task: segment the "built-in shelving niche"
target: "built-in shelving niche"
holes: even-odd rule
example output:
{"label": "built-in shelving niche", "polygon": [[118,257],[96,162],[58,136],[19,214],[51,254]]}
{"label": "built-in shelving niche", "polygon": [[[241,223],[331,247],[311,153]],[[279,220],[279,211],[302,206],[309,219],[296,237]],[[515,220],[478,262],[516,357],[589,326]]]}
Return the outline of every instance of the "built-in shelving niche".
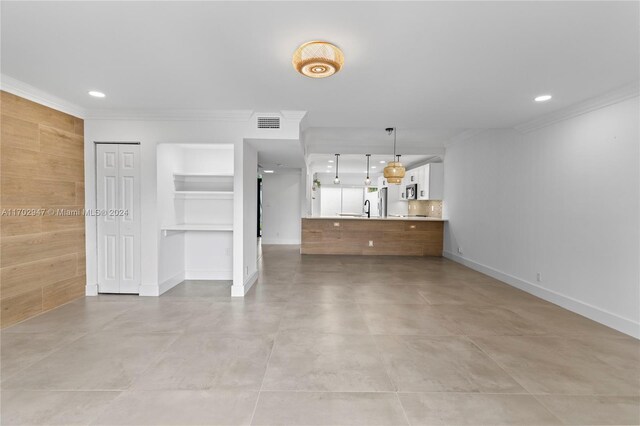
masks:
{"label": "built-in shelving niche", "polygon": [[170,232],[202,231],[215,232],[233,232],[233,175],[217,174],[174,173],[174,199],[177,216],[183,219],[183,223],[166,225],[161,228],[166,236]]}
{"label": "built-in shelving niche", "polygon": [[163,288],[168,288],[184,280],[225,281],[233,280],[233,232],[234,186],[233,182],[234,146],[225,144],[186,144],[159,144],[157,159],[157,207],[160,226],[158,278]]}
{"label": "built-in shelving niche", "polygon": [[185,191],[214,191],[233,192],[233,175],[180,173],[174,173],[174,180],[175,190],[180,192]]}

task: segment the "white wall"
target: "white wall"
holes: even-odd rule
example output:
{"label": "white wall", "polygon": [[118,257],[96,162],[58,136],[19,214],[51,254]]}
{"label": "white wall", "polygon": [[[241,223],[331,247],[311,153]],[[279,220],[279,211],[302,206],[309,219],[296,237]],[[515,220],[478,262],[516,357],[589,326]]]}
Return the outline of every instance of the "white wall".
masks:
{"label": "white wall", "polygon": [[326,186],[324,185],[317,190],[320,195],[320,201],[319,216],[336,216],[342,213],[342,188],[338,186]]}
{"label": "white wall", "polygon": [[233,259],[232,258],[233,236],[231,232],[187,232],[185,236],[184,253],[184,278],[195,280],[232,280]]}
{"label": "white wall", "polygon": [[[224,121],[214,120],[204,121],[188,120],[184,121],[168,120],[109,120],[87,119],[85,123],[85,196],[87,209],[95,209],[95,141],[109,142],[140,141],[141,163],[141,294],[158,295],[163,282],[159,278],[159,251],[160,225],[157,201],[157,172],[156,168],[157,156],[157,145],[163,143],[234,143],[241,140],[245,131],[246,121]],[[96,222],[94,217],[87,217],[85,222],[87,259],[87,286],[88,290],[97,284],[96,231]]]}
{"label": "white wall", "polygon": [[[157,202],[158,220],[160,224],[175,224],[183,222],[183,212],[174,204],[174,186],[173,173],[182,170],[184,158],[183,151],[178,144],[162,144],[157,146]],[[165,237],[161,236],[158,239],[158,278],[161,283],[172,279],[179,283],[184,279],[185,263],[185,233],[172,233]]]}
{"label": "white wall", "polygon": [[256,149],[245,143],[245,149],[243,157],[243,202],[244,206],[243,213],[243,219],[244,233],[243,237],[244,269],[244,288],[245,294],[254,281],[254,277],[257,272],[257,245],[258,241],[257,232],[257,180],[258,172],[257,153]]}
{"label": "white wall", "polygon": [[[445,159],[445,214],[449,219],[446,229],[445,246],[446,255],[534,294],[631,335],[640,336],[639,195],[639,158],[638,99],[634,98],[524,134],[511,130],[490,130],[447,147]],[[541,273],[541,281],[537,282],[537,273]]]}
{"label": "white wall", "polygon": [[238,141],[234,148],[234,218],[242,218],[242,220],[234,220],[233,245],[233,275],[232,296],[237,297],[244,296],[257,279],[257,180],[258,170],[256,149],[245,141]]}
{"label": "white wall", "polygon": [[[305,113],[294,111],[286,111],[281,120],[281,129],[256,129],[256,114],[245,116],[244,112],[226,112],[190,117],[182,113],[175,116],[130,118],[85,118],[85,196],[87,209],[95,209],[96,202],[95,185],[95,142],[116,142],[135,141],[140,142],[141,159],[141,280],[140,295],[158,295],[172,283],[164,279],[176,268],[160,269],[161,256],[159,241],[161,237],[161,218],[158,213],[157,186],[157,145],[162,144],[234,144],[234,161],[243,162],[241,149],[237,150],[245,138],[273,139],[278,140],[299,138],[300,121]],[[96,222],[94,217],[87,217],[85,222],[87,266],[87,295],[95,294],[97,286]],[[255,196],[254,205],[246,210],[249,217],[245,217],[242,208],[238,209],[234,199],[234,223],[241,219],[256,222]],[[243,269],[244,257],[243,240],[236,241],[234,235],[234,263],[236,250],[240,251],[240,275]],[[243,187],[234,186],[234,198],[240,198],[239,206],[242,207]],[[253,166],[252,190],[255,195],[256,166]],[[249,158],[249,162],[257,162],[254,149]],[[248,249],[257,254],[255,243]],[[234,185],[238,178],[235,172]]]}
{"label": "white wall", "polygon": [[291,171],[286,173],[262,174],[262,201],[263,205],[262,228],[262,244],[300,244],[301,226],[301,192],[302,186],[301,173]]}
{"label": "white wall", "polygon": [[233,144],[218,144],[214,145],[192,144],[181,144],[180,146],[183,152],[183,163],[181,172],[200,174],[216,173],[221,174],[233,174]]}

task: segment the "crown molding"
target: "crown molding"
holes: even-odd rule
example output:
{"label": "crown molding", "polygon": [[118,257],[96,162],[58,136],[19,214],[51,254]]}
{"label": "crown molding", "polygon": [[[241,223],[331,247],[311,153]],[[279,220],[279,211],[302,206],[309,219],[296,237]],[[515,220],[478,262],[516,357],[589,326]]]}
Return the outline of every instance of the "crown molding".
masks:
{"label": "crown molding", "polygon": [[154,110],[125,110],[119,109],[117,110],[92,110],[87,114],[86,119],[97,120],[120,120],[143,121],[215,121],[238,122],[245,122],[249,121],[253,114],[253,110],[202,110],[176,109]]}
{"label": "crown molding", "polygon": [[514,126],[514,129],[523,133],[528,133],[564,120],[572,118],[639,96],[640,92],[640,86],[638,82],[634,82],[599,96],[594,97],[527,122]]}
{"label": "crown molding", "polygon": [[86,115],[86,110],[79,106],[50,94],[35,87],[4,74],[0,74],[0,89],[4,91],[62,112],[84,119]]}
{"label": "crown molding", "polygon": [[162,121],[212,121],[245,122],[249,120],[253,114],[253,110],[129,110],[104,110],[96,109],[88,110],[14,78],[0,73],[0,89],[37,103],[86,120],[139,120]]}

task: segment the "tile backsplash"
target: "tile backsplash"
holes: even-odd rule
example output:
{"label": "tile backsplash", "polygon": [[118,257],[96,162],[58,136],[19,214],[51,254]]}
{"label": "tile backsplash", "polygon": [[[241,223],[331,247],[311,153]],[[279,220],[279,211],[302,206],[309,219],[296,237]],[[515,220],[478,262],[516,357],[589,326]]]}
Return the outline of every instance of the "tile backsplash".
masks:
{"label": "tile backsplash", "polygon": [[408,213],[410,215],[417,215],[438,218],[442,218],[442,200],[409,200]]}

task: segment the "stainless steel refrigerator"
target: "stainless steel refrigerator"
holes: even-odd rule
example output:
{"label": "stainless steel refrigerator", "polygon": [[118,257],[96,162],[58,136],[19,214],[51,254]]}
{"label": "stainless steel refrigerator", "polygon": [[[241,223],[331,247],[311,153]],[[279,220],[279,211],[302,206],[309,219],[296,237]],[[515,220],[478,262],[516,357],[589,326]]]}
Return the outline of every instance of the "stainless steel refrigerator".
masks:
{"label": "stainless steel refrigerator", "polygon": [[378,204],[379,216],[382,217],[387,217],[387,188],[380,188],[378,191]]}

